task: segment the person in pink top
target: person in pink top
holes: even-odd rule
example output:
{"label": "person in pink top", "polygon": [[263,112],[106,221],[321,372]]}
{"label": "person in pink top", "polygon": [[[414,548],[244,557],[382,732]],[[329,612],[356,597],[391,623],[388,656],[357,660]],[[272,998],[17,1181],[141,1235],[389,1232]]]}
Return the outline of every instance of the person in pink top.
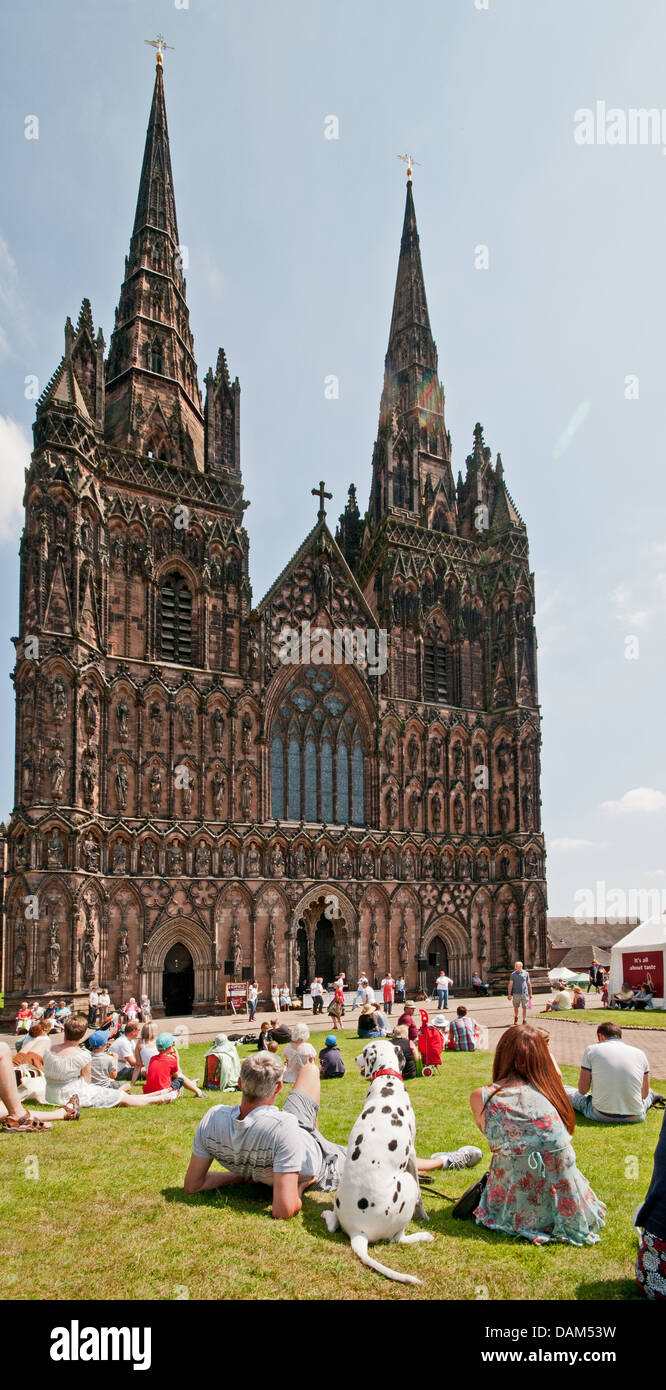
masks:
{"label": "person in pink top", "polygon": [[395,988],[395,982],[390,972],[386,976],[382,981],[383,1001],[388,1015],[392,1014],[392,1005],[394,1000]]}

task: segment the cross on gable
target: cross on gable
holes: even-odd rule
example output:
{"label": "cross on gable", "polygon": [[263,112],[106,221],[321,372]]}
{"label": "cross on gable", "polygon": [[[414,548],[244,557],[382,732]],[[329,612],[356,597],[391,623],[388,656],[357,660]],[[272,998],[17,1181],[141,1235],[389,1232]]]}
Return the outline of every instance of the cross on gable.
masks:
{"label": "cross on gable", "polygon": [[321,480],[318,488],[311,489],[312,496],[319,496],[320,503],[318,515],[318,520],[321,521],[326,517],[326,511],[324,503],[325,499],[332,500],[332,493],[326,492],[324,480]]}

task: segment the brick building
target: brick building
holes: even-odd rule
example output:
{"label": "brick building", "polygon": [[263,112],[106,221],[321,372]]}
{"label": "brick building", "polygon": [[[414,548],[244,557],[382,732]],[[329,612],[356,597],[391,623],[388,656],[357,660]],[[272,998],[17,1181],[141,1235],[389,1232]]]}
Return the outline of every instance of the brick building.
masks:
{"label": "brick building", "polygon": [[[64,357],[37,404],[32,461],[26,479],[17,647],[15,807],[7,829],[5,988],[8,1014],[21,996],[86,993],[92,981],[108,984],[115,1000],[146,991],[158,1012],[209,1011],[230,980],[257,976],[263,996],[285,979],[294,990],[314,974],[403,971],[410,989],[430,982],[443,964],[462,987],[475,969],[500,978],[518,954],[533,968],[546,965],[546,889],[539,786],[540,741],[533,589],[526,530],[478,425],[457,484],[425,294],[410,170],[368,511],[362,518],[353,486],[335,535],[327,523],[322,487],[317,522],[263,600],[252,607],[240,450],[240,389],[221,350],[200,394],[182,268],[169,148],[160,52],[135,217],[109,352],[85,299],[76,324],[66,321]],[[389,635],[386,671],[351,647],[350,631]],[[310,642],[294,665],[278,659],[286,626],[303,638],[309,624]],[[330,655],[320,634],[343,634]]]}

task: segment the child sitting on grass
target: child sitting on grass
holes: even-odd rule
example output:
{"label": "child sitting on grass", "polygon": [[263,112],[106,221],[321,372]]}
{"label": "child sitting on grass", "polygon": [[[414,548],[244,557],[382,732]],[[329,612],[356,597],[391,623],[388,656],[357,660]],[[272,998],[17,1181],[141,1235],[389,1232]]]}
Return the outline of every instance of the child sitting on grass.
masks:
{"label": "child sitting on grass", "polygon": [[182,1071],[173,1033],[161,1033],[156,1040],[157,1054],[149,1059],[146,1082],[143,1088],[144,1094],[171,1089],[180,1092],[184,1089],[192,1091],[199,1099],[204,1095],[196,1083],[185,1076]]}

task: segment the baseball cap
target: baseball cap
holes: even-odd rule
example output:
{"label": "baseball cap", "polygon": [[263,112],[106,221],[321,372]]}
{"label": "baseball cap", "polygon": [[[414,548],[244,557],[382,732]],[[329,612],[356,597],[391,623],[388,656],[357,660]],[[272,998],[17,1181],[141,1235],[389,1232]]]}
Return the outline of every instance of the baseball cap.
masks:
{"label": "baseball cap", "polygon": [[337,1039],[336,1035],[330,1034],[325,1038],[325,1046],[329,1047],[337,1045]]}
{"label": "baseball cap", "polygon": [[158,1051],[162,1052],[167,1050],[176,1042],[174,1035],[168,1032],[163,1032],[156,1039],[156,1046]]}
{"label": "baseball cap", "polygon": [[90,1035],[88,1040],[90,1047],[96,1049],[105,1045],[110,1035],[110,1032],[102,1030],[95,1030]]}

